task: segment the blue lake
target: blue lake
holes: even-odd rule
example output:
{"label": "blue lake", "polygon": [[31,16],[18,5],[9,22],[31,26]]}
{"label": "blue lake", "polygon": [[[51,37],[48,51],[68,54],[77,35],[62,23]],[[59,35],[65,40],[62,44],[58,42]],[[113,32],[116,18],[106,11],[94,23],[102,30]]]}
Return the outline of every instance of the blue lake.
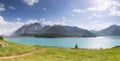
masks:
{"label": "blue lake", "polygon": [[90,49],[97,48],[95,49],[100,48],[109,48],[113,47],[117,45],[120,45],[120,36],[108,36],[106,37],[96,37],[82,38],[83,37],[79,38],[38,38],[28,37],[14,38],[6,38],[8,41],[17,42],[17,43],[26,44],[38,45],[45,46],[53,46],[67,48],[74,48],[77,43],[80,49],[81,48],[86,48]]}

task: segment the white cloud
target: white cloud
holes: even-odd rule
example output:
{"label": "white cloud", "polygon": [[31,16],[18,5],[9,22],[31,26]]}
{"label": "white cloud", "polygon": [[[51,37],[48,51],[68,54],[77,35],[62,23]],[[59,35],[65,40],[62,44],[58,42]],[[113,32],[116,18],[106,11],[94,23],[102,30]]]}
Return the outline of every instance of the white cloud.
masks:
{"label": "white cloud", "polygon": [[96,5],[96,6],[88,8],[87,10],[90,11],[105,11],[112,8],[112,7],[116,7],[120,6],[120,3],[114,0],[103,0],[99,1],[101,0],[97,1],[99,0],[96,1],[100,3]]}
{"label": "white cloud", "polygon": [[100,21],[95,20],[91,21],[91,19],[88,24],[86,23],[82,24],[84,23],[80,23],[80,21],[74,21],[73,23],[73,20],[70,20],[65,17],[62,17],[62,20],[58,20],[58,19],[52,21],[48,20],[44,20],[40,22],[44,25],[64,25],[73,26],[77,26],[77,27],[89,30],[99,30],[109,27],[111,25],[113,25],[113,23],[100,22]]}
{"label": "white cloud", "polygon": [[1,15],[0,18],[0,24],[6,24],[6,22],[5,22],[3,17]]}
{"label": "white cloud", "polygon": [[5,11],[5,9],[4,4],[0,3],[0,12]]}
{"label": "white cloud", "polygon": [[[34,23],[39,22],[38,20],[34,20],[32,19],[25,22],[16,21],[10,22],[5,20],[3,16],[0,16],[0,36],[1,34],[6,36],[10,35],[16,30],[22,26],[26,24]],[[21,19],[19,18],[18,18],[19,20]]]}
{"label": "white cloud", "polygon": [[66,20],[57,20],[57,19],[53,21],[48,21],[50,20],[46,21],[47,20],[40,22],[44,25],[66,25]]}
{"label": "white cloud", "polygon": [[86,18],[88,20],[93,19],[93,17],[91,16]]}
{"label": "white cloud", "polygon": [[109,8],[109,7],[108,3],[104,5],[100,5],[93,7],[88,8],[88,11],[104,11]]}
{"label": "white cloud", "polygon": [[17,18],[16,20],[21,21],[21,18]]}
{"label": "white cloud", "polygon": [[100,15],[94,13],[93,16],[96,17],[102,17],[104,16]]}
{"label": "white cloud", "polygon": [[77,26],[84,29],[90,30],[94,30],[98,31],[106,28],[110,26],[111,25],[113,25],[113,23],[99,23],[98,21],[94,21],[94,22],[86,25],[86,24],[75,25]]}
{"label": "white cloud", "polygon": [[73,12],[76,13],[85,12],[83,10],[79,9],[73,9]]}
{"label": "white cloud", "polygon": [[94,19],[96,16],[96,18],[100,18],[103,17],[103,16],[99,14],[93,13],[93,14],[85,19],[89,20]]}
{"label": "white cloud", "polygon": [[16,8],[12,6],[8,7],[13,10],[17,9]]}
{"label": "white cloud", "polygon": [[9,22],[5,20],[1,15],[0,17],[0,34],[5,35],[9,35],[16,30],[23,25],[25,24],[21,22]]}
{"label": "white cloud", "polygon": [[92,7],[90,7],[83,11],[90,13],[88,12],[93,13],[93,14],[86,18],[88,19],[92,19],[97,17],[98,18],[104,17],[105,14],[112,16],[120,16],[120,10],[116,9],[120,7],[120,2],[116,0],[92,0],[96,2],[93,2],[97,4],[96,5]]}
{"label": "white cloud", "polygon": [[40,21],[35,19],[31,19],[27,21],[26,20],[25,24],[36,23],[36,22],[40,22]]}
{"label": "white cloud", "polygon": [[34,5],[34,4],[39,2],[39,0],[23,0],[24,4],[25,2],[26,4],[31,6]]}
{"label": "white cloud", "polygon": [[61,17],[61,19],[58,19],[48,20],[44,18],[40,19],[39,20],[42,25],[68,25],[68,24],[71,20],[65,17]]}
{"label": "white cloud", "polygon": [[120,11],[118,11],[114,6],[114,8],[109,11],[111,11],[110,14],[112,16],[120,16]]}

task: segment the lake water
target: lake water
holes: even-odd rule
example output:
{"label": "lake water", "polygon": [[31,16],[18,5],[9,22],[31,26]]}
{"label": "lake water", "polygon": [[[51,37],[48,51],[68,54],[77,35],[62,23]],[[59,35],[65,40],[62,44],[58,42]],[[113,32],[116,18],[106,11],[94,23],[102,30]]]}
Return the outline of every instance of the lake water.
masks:
{"label": "lake water", "polygon": [[120,36],[108,36],[106,37],[96,37],[82,38],[83,37],[79,38],[35,38],[31,37],[30,39],[30,37],[26,37],[22,38],[23,37],[19,38],[6,38],[8,41],[17,42],[17,43],[26,44],[38,45],[45,46],[53,46],[67,48],[74,48],[77,43],[78,45],[78,47],[81,48],[86,48],[90,49],[97,48],[109,48],[113,47],[117,45],[120,45]]}

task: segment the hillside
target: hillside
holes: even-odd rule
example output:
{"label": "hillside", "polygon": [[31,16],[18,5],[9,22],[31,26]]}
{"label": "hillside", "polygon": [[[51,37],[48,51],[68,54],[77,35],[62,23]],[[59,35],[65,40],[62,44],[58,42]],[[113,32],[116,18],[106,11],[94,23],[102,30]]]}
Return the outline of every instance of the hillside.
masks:
{"label": "hillside", "polygon": [[35,46],[28,45],[13,43],[15,42],[11,42],[1,39],[0,40],[0,57],[3,56],[7,56],[14,55],[21,54],[32,51],[36,49],[38,48]]}
{"label": "hillside", "polygon": [[23,26],[17,30],[11,35],[13,36],[31,36],[35,35],[39,33],[43,27],[40,23],[31,23],[33,24],[28,24]]}
{"label": "hillside", "polygon": [[107,36],[120,36],[120,26],[116,25],[111,25],[111,26],[107,28],[97,32],[98,35]]}
{"label": "hillside", "polygon": [[7,47],[8,45],[8,43],[4,41],[4,38],[0,36],[0,48]]}
{"label": "hillside", "polygon": [[42,29],[41,34],[38,35],[38,37],[93,37],[96,35],[84,29],[81,29],[77,27],[69,26],[53,25],[55,26],[49,26],[48,28],[48,26]]}
{"label": "hillside", "polygon": [[2,61],[119,61],[120,57],[120,51],[119,53],[120,47],[117,47],[109,49],[102,49],[98,50],[90,49],[67,49],[63,48],[49,47],[40,47],[41,50],[39,51],[35,54],[27,56],[17,58],[5,60]]}
{"label": "hillside", "polygon": [[44,26],[44,27],[39,23],[35,23],[33,24],[25,25],[20,28],[14,32],[13,36],[28,36],[43,37],[92,37],[96,36],[96,35],[92,33],[87,30],[72,26],[68,26],[56,25],[51,26],[47,25],[49,26]]}

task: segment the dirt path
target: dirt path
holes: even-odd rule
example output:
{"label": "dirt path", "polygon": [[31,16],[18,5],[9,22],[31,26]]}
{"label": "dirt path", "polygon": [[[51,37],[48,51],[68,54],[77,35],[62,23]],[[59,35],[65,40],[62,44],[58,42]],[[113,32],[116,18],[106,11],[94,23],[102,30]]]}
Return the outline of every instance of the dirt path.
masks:
{"label": "dirt path", "polygon": [[41,50],[39,49],[37,49],[31,52],[26,53],[18,55],[14,55],[1,57],[0,56],[0,60],[10,59],[15,58],[23,57],[24,56],[28,56],[38,52],[39,51]]}

